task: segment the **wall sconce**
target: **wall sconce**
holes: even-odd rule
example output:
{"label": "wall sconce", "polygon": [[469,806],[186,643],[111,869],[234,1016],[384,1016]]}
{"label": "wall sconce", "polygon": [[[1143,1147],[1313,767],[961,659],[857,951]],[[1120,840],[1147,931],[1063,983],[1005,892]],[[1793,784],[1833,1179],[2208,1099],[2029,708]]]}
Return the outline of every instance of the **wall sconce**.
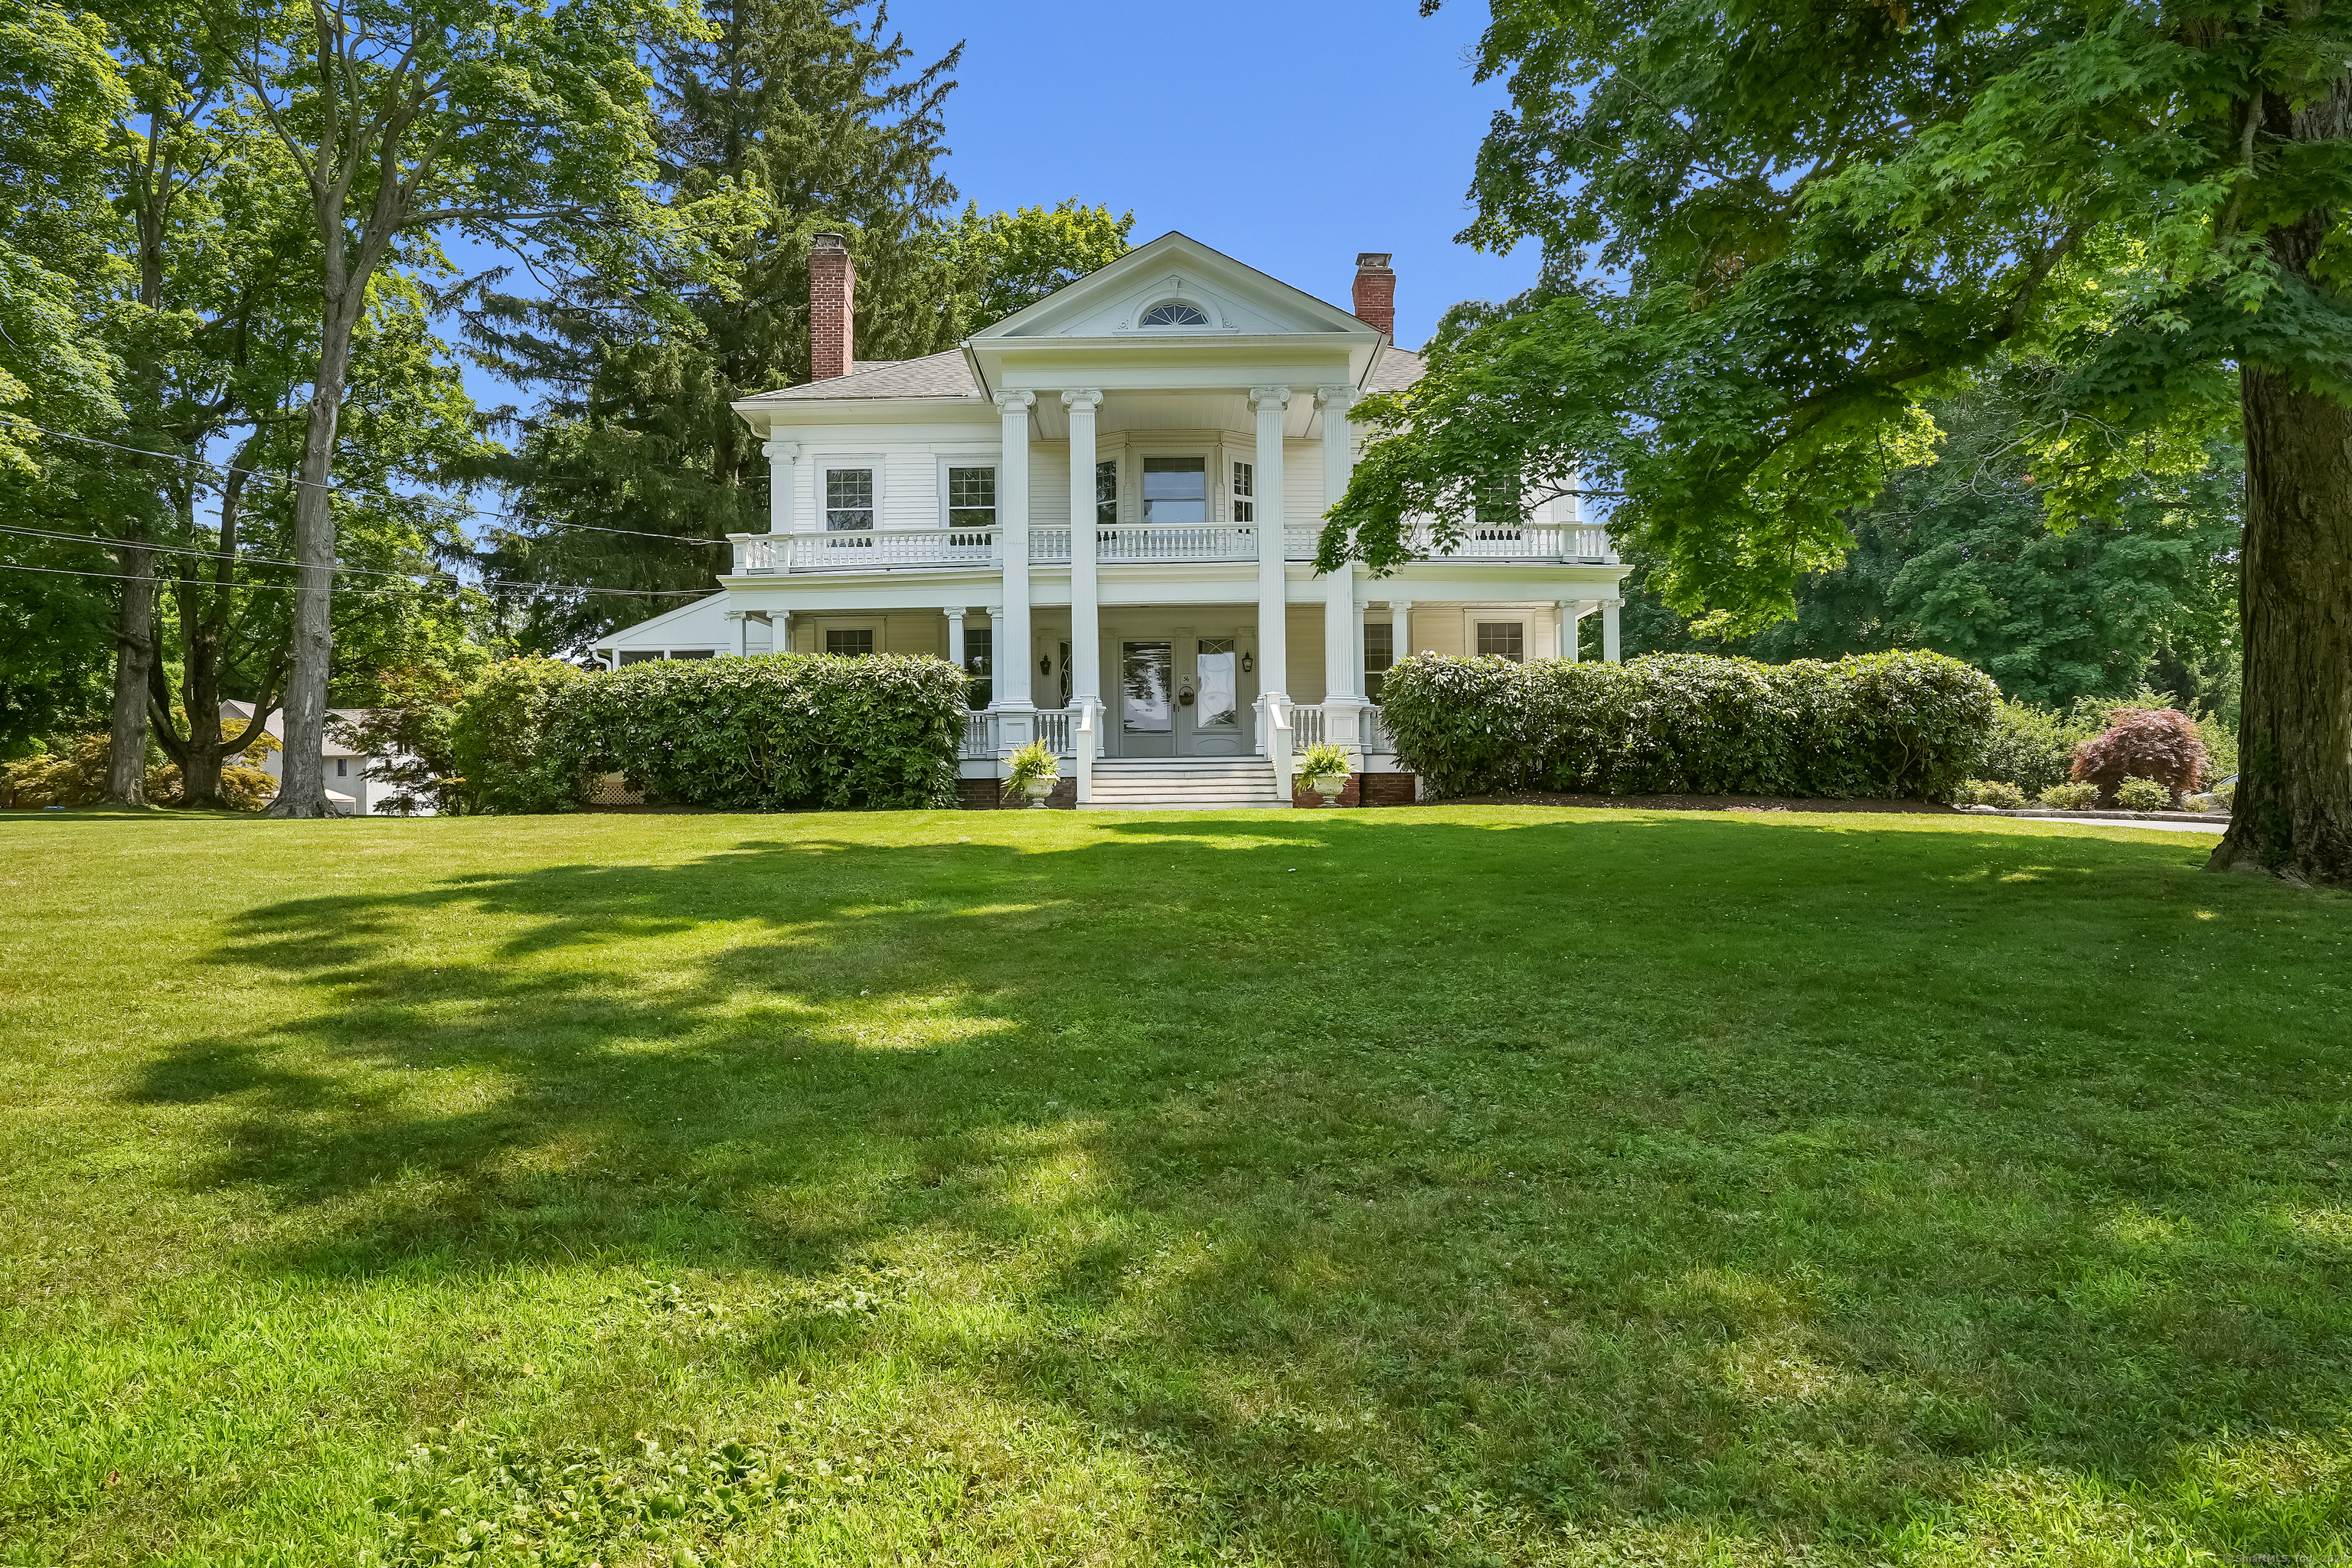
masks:
{"label": "wall sconce", "polygon": [[1243,673],[1246,674],[1254,672],[1254,658],[1252,654],[1245,651],[1241,657],[1240,667]]}
{"label": "wall sconce", "polygon": [[1040,657],[1040,674],[1051,675],[1053,668],[1053,661],[1050,654]]}

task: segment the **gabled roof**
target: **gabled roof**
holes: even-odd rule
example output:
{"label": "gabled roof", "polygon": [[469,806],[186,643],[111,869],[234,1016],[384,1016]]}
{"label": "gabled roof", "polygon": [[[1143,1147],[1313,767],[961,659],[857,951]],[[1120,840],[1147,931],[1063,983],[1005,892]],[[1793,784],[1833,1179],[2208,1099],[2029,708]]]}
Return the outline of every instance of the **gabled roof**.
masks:
{"label": "gabled roof", "polygon": [[740,401],[751,405],[830,399],[979,397],[979,390],[961,350],[953,350],[905,361],[865,363],[850,374],[775,390]]}
{"label": "gabled roof", "polygon": [[[1175,230],[1169,232],[1035,303],[973,334],[969,344],[976,350],[1023,340],[1132,333],[1142,339],[1305,333],[1377,334],[1375,329],[1346,311]],[[1211,320],[1200,329],[1143,329],[1139,313],[1163,296],[1197,305]]]}

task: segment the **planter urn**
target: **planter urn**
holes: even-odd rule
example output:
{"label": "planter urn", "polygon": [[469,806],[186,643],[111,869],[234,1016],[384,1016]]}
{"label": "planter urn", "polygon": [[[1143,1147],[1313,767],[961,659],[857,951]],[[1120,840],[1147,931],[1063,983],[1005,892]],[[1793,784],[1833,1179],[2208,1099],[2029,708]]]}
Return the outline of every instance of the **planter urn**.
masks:
{"label": "planter urn", "polygon": [[1044,805],[1059,782],[1056,776],[1048,775],[1027,780],[1022,788],[1029,805],[1034,807]]}
{"label": "planter urn", "polygon": [[1343,792],[1348,781],[1348,774],[1318,775],[1307,781],[1309,786],[1320,798],[1323,805],[1327,806],[1333,805]]}

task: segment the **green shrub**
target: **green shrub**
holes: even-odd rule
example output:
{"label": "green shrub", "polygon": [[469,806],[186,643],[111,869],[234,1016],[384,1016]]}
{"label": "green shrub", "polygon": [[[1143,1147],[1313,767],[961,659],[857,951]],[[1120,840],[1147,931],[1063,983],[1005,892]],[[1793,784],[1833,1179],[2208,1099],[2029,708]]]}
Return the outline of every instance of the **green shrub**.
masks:
{"label": "green shrub", "polygon": [[2117,804],[2125,809],[2134,811],[2160,811],[2169,809],[2173,803],[2172,792],[2156,780],[2138,777],[2128,777],[2122,781],[2116,791]]}
{"label": "green shrub", "polygon": [[461,700],[448,731],[449,757],[457,771],[453,792],[465,811],[489,814],[527,814],[572,810],[582,797],[585,776],[581,767],[547,742],[551,718],[562,698],[593,679],[575,667],[549,658],[512,658],[492,666]]}
{"label": "green shrub", "polygon": [[1294,765],[1294,775],[1300,784],[1311,786],[1311,781],[1319,778],[1337,777],[1344,779],[1353,772],[1352,763],[1346,747],[1326,742],[1310,747],[1297,756]]}
{"label": "green shrub", "polygon": [[549,763],[581,786],[593,775],[618,770],[651,801],[755,810],[815,806],[835,810],[952,806],[968,683],[962,672],[937,658],[889,656],[857,658],[786,654],[741,658],[646,662],[587,678],[564,690],[548,728]]}
{"label": "green shrub", "polygon": [[1954,794],[1954,804],[1965,805],[1986,805],[2003,810],[2014,810],[2024,806],[2026,797],[2017,786],[2006,781],[1972,779],[1964,782]]}
{"label": "green shrub", "polygon": [[1381,712],[1402,763],[1443,795],[1525,790],[1622,795],[1680,793],[1865,798],[1948,798],[1984,751],[1999,694],[1990,679],[1965,664],[1933,653],[1906,652],[1777,665],[1698,655],[1658,655],[1618,665],[1414,656],[1397,664],[1386,676]]}
{"label": "green shrub", "polygon": [[2053,785],[2042,792],[2040,798],[2042,805],[2054,809],[2072,810],[2090,809],[2098,804],[2100,791],[2095,784],[2071,782]]}
{"label": "green shrub", "polygon": [[1034,742],[1014,752],[1010,760],[1009,789],[1015,794],[1022,793],[1033,780],[1059,780],[1058,759],[1042,742]]}
{"label": "green shrub", "polygon": [[1998,704],[1992,731],[1977,770],[1980,778],[2011,784],[2028,798],[2067,780],[2074,746],[2103,728],[2104,715],[2095,723],[2026,703],[2003,700]]}

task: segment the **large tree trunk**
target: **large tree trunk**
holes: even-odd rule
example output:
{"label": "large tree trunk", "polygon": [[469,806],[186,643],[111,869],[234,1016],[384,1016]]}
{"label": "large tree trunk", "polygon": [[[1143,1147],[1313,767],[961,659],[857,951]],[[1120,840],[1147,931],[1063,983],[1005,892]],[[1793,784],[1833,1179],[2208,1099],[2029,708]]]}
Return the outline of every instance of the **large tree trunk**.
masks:
{"label": "large tree trunk", "polygon": [[351,343],[358,312],[334,267],[331,275],[323,328],[320,372],[310,404],[295,509],[297,585],[290,671],[284,698],[283,753],[279,793],[268,814],[278,816],[313,818],[330,816],[323,771],[327,692],[331,652],[331,610],[337,531],[331,500],[332,458]]}
{"label": "large tree trunk", "polygon": [[155,582],[152,574],[153,551],[136,545],[125,545],[120,555],[122,569],[116,637],[118,647],[110,734],[110,757],[105,799],[108,805],[133,808],[147,806],[145,778],[149,686],[154,657]]}
{"label": "large tree trunk", "polygon": [[2250,368],[2242,374],[2247,458],[2247,502],[2241,596],[2244,676],[2241,731],[2241,768],[2230,829],[2211,859],[2212,868],[2261,869],[2309,880],[2352,887],[2352,407],[2292,386],[2284,377]]}
{"label": "large tree trunk", "polygon": [[[2247,465],[2245,538],[2242,553],[2241,604],[2244,678],[2241,728],[2241,768],[2230,828],[2209,863],[2215,869],[2261,869],[2298,880],[2352,887],[2352,407],[2250,364],[2240,374]],[[2273,96],[2262,118],[2285,144],[2333,142],[2352,133],[2352,72],[2325,93],[2297,104]],[[2268,233],[2271,256],[2288,277],[2308,283],[2312,263],[2328,242],[2336,216],[2322,208]]]}

